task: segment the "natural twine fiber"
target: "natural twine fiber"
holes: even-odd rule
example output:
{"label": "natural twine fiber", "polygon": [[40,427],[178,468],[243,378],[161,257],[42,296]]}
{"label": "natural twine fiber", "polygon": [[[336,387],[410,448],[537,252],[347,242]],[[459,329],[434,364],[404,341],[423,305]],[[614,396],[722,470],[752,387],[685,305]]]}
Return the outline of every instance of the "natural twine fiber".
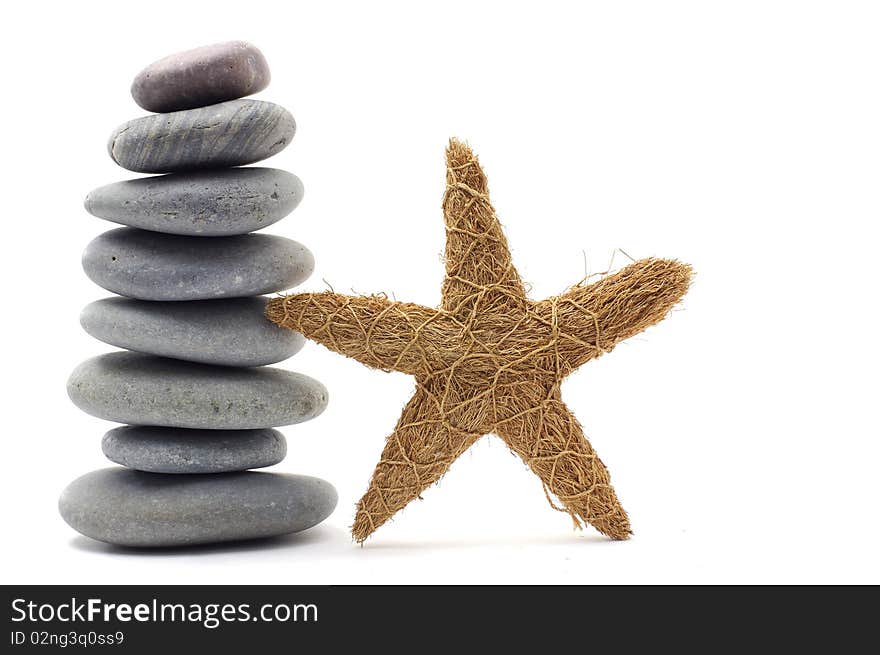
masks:
{"label": "natural twine fiber", "polygon": [[446,276],[441,309],[391,301],[384,296],[354,297],[330,292],[297,294],[271,300],[266,315],[277,324],[295,330],[333,350],[375,368],[414,375],[418,386],[387,441],[366,495],[360,500],[353,528],[354,538],[360,543],[447,471],[452,462],[485,433],[496,433],[542,481],[551,506],[570,514],[577,526],[587,522],[614,539],[626,539],[631,533],[629,521],[610,483],[608,471],[583,434],[580,424],[560,398],[560,381],[574,369],[661,320],[688,290],[691,267],[673,260],[643,259],[594,283],[574,286],[559,296],[536,302],[527,299],[522,281],[512,263],[505,235],[489,201],[486,178],[470,148],[452,139],[447,150],[447,184],[443,205],[446,228]]}

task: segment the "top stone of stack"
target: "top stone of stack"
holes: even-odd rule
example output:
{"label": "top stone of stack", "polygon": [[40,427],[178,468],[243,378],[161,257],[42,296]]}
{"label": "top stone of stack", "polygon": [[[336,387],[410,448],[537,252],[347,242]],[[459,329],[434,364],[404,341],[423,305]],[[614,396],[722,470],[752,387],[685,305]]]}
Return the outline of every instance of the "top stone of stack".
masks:
{"label": "top stone of stack", "polygon": [[172,55],[159,60],[148,66],[135,77],[131,90],[135,102],[145,110],[163,113],[202,107],[244,97],[258,92],[266,88],[270,80],[270,71],[264,55],[254,46],[242,41],[230,41],[197,48]]}

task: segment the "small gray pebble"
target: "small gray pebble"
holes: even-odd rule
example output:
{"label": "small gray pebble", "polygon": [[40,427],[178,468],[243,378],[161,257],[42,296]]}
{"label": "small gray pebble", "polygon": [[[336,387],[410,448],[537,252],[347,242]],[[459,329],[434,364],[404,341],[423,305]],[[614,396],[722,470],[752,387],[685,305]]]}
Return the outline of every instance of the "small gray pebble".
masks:
{"label": "small gray pebble", "polygon": [[319,415],[327,405],[328,392],[320,382],[304,375],[276,368],[239,368],[204,365],[131,352],[114,352],[91,358],[80,364],[70,375],[67,385],[68,394],[75,405],[85,412],[102,419],[128,424],[225,430],[275,427],[307,421]]}
{"label": "small gray pebble", "polygon": [[131,87],[131,93],[136,103],[147,111],[168,112],[208,105],[239,98],[259,92],[268,86],[270,79],[269,67],[262,53],[254,46],[243,41],[230,41],[200,47],[171,55],[152,63],[136,76]]}
{"label": "small gray pebble", "polygon": [[282,461],[286,454],[286,441],[281,433],[273,429],[243,430],[198,430],[178,428],[143,426],[122,426],[106,433],[102,441],[102,449],[105,456],[113,462],[130,468],[148,472],[181,474],[230,472],[271,466]]}
{"label": "small gray pebble", "polygon": [[124,296],[146,300],[179,301],[251,296],[280,291],[297,285],[307,279],[314,267],[314,257],[304,246],[292,240],[273,235],[255,234],[208,238],[164,234],[126,227],[108,231],[95,238],[85,249],[82,260],[85,272],[92,281],[107,290]]}
{"label": "small gray pebble", "polygon": [[118,127],[108,140],[108,150],[111,157],[117,164],[131,171],[147,173],[168,173],[207,168],[218,168],[250,164],[270,157],[284,149],[293,138],[296,127],[292,115],[284,108],[272,103],[248,99],[241,99],[200,108],[147,116],[132,120]]}
{"label": "small gray pebble", "polygon": [[85,209],[94,216],[124,225],[173,234],[201,236],[222,236],[244,234],[269,226],[289,214],[303,198],[303,184],[294,174],[278,169],[253,167],[213,170],[147,177],[113,183],[94,189],[85,199]]}
{"label": "small gray pebble", "polygon": [[302,531],[320,523],[331,514],[337,504],[337,492],[331,484],[318,478],[299,475],[259,472],[194,475],[166,475],[113,467],[90,472],[73,481],[63,492],[59,500],[59,511],[66,522],[77,531],[91,538],[116,545],[136,547],[168,547],[242,540],[275,536]]}
{"label": "small gray pebble", "polygon": [[203,363],[230,366],[261,366],[281,361],[300,351],[305,338],[297,332],[279,327],[264,317],[268,298],[257,297],[181,302],[154,302],[114,297],[95,301],[84,308],[79,320],[85,331],[97,339],[121,348],[173,358]]}

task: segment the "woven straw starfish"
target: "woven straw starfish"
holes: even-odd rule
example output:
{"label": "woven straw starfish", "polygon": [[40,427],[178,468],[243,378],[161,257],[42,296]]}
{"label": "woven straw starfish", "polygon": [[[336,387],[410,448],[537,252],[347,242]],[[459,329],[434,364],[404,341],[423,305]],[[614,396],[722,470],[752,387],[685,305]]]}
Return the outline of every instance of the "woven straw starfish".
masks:
{"label": "woven straw starfish", "polygon": [[368,489],[359,503],[352,533],[360,543],[447,471],[452,462],[484,434],[496,433],[541,480],[552,507],[570,514],[578,528],[586,522],[613,539],[625,539],[631,534],[630,523],[610,483],[608,471],[584,435],[578,422],[561,398],[560,383],[573,370],[662,319],[688,290],[691,267],[673,260],[643,259],[590,285],[578,284],[559,296],[540,301],[529,300],[519,275],[513,265],[507,242],[488,197],[487,180],[470,148],[453,139],[447,149],[447,182],[443,205],[446,228],[446,271],[440,309],[389,300],[384,296],[348,296],[331,292],[299,294],[272,299],[266,312],[270,319],[370,367],[415,375],[417,387],[387,442]]}

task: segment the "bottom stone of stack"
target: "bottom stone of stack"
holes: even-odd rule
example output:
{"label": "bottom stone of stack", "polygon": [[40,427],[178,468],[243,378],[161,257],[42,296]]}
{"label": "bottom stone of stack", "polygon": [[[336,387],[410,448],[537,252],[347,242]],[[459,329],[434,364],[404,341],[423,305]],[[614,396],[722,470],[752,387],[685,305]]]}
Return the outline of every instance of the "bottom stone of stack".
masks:
{"label": "bottom stone of stack", "polygon": [[75,480],[64,490],[59,501],[59,510],[65,521],[77,531],[91,538],[116,545],[138,547],[170,547],[263,538],[298,532],[317,525],[331,514],[337,504],[337,492],[331,484],[321,479],[309,476],[251,471],[219,474],[161,474],[114,467],[91,472]]}
{"label": "bottom stone of stack", "polygon": [[166,427],[142,426],[122,426],[106,433],[102,441],[102,449],[106,457],[113,462],[137,470],[157,473],[196,474],[231,472],[271,466],[282,461],[286,454],[286,440],[279,431],[272,429],[232,430],[206,430]]}

